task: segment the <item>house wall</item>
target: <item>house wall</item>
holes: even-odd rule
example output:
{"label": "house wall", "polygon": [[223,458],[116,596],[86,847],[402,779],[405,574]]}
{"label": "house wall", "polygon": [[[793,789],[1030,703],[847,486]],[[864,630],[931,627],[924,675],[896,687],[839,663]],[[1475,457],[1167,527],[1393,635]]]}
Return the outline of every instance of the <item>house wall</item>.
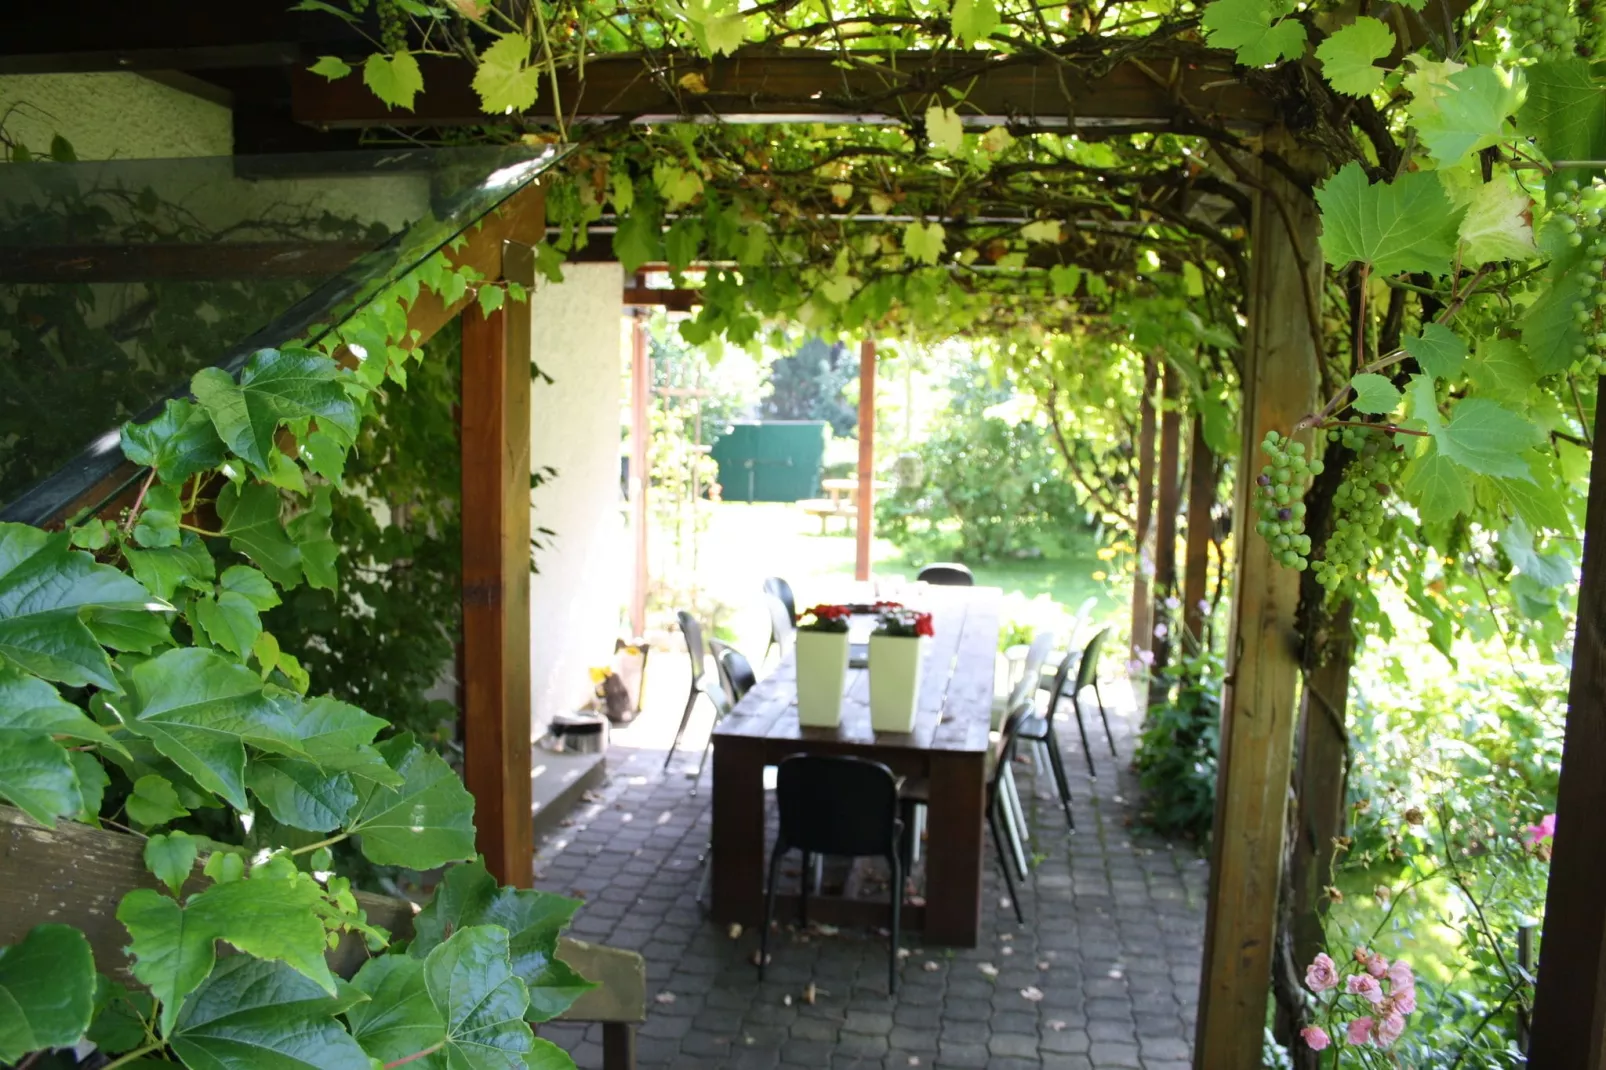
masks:
{"label": "house wall", "polygon": [[116,158],[134,159],[226,155],[232,154],[232,116],[229,108],[130,72],[0,76],[0,114],[10,135],[36,153],[48,152],[53,135],[60,134],[71,142],[78,157],[87,161]]}
{"label": "house wall", "polygon": [[539,284],[531,297],[533,360],[555,381],[533,383],[532,467],[553,466],[558,475],[533,493],[532,527],[553,529],[549,547],[535,554],[539,573],[532,578],[532,628],[533,720],[538,733],[555,713],[574,711],[587,703],[593,691],[588,669],[610,664],[631,574],[619,477],[621,382],[621,267],[616,263],[566,264],[563,284]]}

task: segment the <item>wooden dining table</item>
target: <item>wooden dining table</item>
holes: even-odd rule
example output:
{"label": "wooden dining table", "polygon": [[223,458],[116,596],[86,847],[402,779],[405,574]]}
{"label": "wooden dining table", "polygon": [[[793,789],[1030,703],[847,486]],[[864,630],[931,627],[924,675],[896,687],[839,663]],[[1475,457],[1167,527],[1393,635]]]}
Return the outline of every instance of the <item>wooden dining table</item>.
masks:
{"label": "wooden dining table", "polygon": [[[881,762],[902,778],[927,784],[927,805],[924,903],[905,903],[904,926],[923,930],[926,943],[970,947],[978,943],[981,915],[986,783],[1001,593],[995,588],[921,586],[900,598],[906,605],[933,613],[935,631],[923,664],[915,729],[909,733],[874,732],[870,725],[867,669],[850,667],[845,684],[840,724],[833,728],[802,727],[798,723],[795,654],[790,654],[722,719],[713,732],[712,869],[712,915],[719,921],[752,925],[762,922],[766,852],[764,769],[795,753],[850,755]],[[810,895],[810,918],[836,925],[886,925],[886,901]],[[787,916],[790,897],[778,897],[778,916]]]}

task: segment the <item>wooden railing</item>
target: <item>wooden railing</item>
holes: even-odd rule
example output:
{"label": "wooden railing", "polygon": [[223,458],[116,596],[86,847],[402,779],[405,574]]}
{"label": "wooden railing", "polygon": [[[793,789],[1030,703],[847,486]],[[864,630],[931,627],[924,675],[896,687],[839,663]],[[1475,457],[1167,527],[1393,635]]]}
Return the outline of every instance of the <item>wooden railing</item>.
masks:
{"label": "wooden railing", "polygon": [[[99,971],[133,985],[125,951],[128,935],[115,915],[119,901],[130,889],[159,885],[143,864],[143,841],[132,835],[66,822],[54,830],[43,828],[13,807],[0,806],[0,946],[18,942],[33,926],[46,922],[68,924],[85,931]],[[605,1070],[631,1070],[634,1066],[634,1027],[645,1017],[645,969],[640,954],[562,937],[557,956],[597,985],[556,1020],[565,1022],[602,1023]],[[358,899],[371,920],[399,937],[411,935],[414,904],[404,900],[358,892]],[[365,954],[359,942],[349,939],[329,954],[332,969],[347,977],[359,967]],[[207,883],[198,868],[184,892],[197,891]]]}

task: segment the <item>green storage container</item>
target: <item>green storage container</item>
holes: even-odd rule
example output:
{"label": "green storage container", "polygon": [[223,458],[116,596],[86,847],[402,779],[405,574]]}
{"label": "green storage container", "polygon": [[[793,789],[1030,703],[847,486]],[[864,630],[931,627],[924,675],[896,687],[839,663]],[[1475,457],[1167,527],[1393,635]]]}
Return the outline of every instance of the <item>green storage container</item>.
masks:
{"label": "green storage container", "polygon": [[757,501],[790,502],[817,497],[828,424],[823,421],[739,421],[732,424],[713,444],[712,455],[718,466],[723,499],[727,501]]}

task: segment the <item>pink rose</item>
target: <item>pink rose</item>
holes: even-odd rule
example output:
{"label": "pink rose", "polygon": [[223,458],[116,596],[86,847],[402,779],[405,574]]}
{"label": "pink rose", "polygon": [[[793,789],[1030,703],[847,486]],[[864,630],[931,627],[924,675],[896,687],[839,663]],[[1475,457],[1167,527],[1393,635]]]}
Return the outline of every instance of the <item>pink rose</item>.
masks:
{"label": "pink rose", "polygon": [[1349,977],[1346,984],[1346,991],[1350,994],[1360,995],[1373,1004],[1378,1004],[1383,1000],[1384,996],[1376,978],[1368,974],[1356,974]]}
{"label": "pink rose", "polygon": [[1350,1044],[1360,1046],[1370,1043],[1374,1023],[1372,1017],[1363,1017],[1351,1021],[1347,1027],[1347,1037]]}
{"label": "pink rose", "polygon": [[1414,1012],[1417,1007],[1415,987],[1404,987],[1396,989],[1391,995],[1390,1001],[1395,1009],[1402,1014],[1409,1014]]}
{"label": "pink rose", "polygon": [[1405,1029],[1405,1021],[1403,1015],[1399,1013],[1391,1013],[1376,1021],[1373,1030],[1373,1036],[1379,1047],[1388,1047],[1398,1039]]}
{"label": "pink rose", "polygon": [[1538,845],[1546,840],[1552,839],[1555,833],[1556,819],[1556,814],[1549,814],[1544,816],[1538,824],[1527,827],[1528,837],[1527,841],[1529,845]]}
{"label": "pink rose", "polygon": [[1308,968],[1305,977],[1305,983],[1312,992],[1319,994],[1336,986],[1339,981],[1337,970],[1334,961],[1325,953],[1319,953]]}
{"label": "pink rose", "polygon": [[1372,952],[1364,964],[1366,970],[1373,978],[1381,978],[1385,976],[1389,965],[1386,959],[1380,953]]}
{"label": "pink rose", "polygon": [[1320,1026],[1310,1026],[1301,1030],[1301,1036],[1312,1050],[1319,1051],[1325,1050],[1332,1042],[1329,1036]]}
{"label": "pink rose", "polygon": [[1415,990],[1415,982],[1414,973],[1411,966],[1403,960],[1399,960],[1388,966],[1386,971],[1391,987],[1391,993],[1397,994],[1405,990]]}

